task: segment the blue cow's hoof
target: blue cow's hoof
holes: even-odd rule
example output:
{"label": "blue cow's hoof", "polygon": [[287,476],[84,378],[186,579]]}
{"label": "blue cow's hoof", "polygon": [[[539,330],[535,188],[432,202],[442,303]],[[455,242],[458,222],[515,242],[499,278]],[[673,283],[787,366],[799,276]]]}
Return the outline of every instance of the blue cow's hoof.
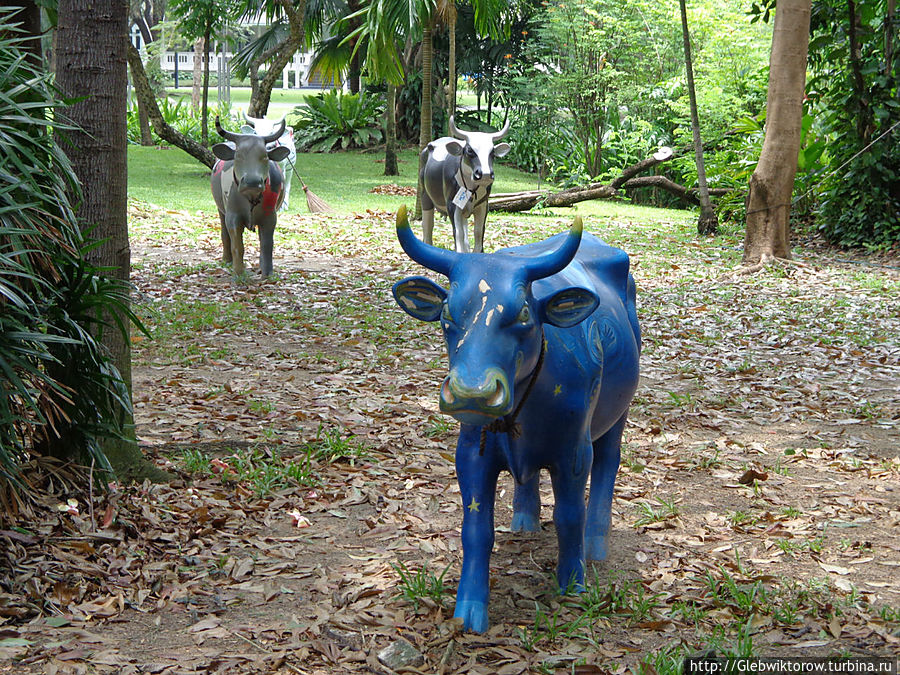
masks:
{"label": "blue cow's hoof", "polygon": [[531,514],[515,512],[513,516],[511,524],[511,530],[514,532],[539,532],[541,528],[539,517]]}
{"label": "blue cow's hoof", "polygon": [[487,603],[476,601],[457,601],[453,618],[461,618],[465,629],[471,631],[481,633],[487,630],[489,625],[488,620]]}
{"label": "blue cow's hoof", "polygon": [[601,561],[606,559],[608,550],[607,549],[607,537],[593,536],[591,537],[585,537],[585,559],[590,560]]}

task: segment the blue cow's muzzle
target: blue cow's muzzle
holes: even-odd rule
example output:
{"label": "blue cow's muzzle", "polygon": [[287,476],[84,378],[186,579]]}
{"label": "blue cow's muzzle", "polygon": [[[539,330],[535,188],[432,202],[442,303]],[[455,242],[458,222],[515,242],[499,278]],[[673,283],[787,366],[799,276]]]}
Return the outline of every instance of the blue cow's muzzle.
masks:
{"label": "blue cow's muzzle", "polygon": [[510,413],[512,408],[512,399],[507,378],[504,372],[497,368],[490,368],[485,371],[480,383],[473,386],[463,382],[457,371],[452,370],[441,387],[440,400],[440,411],[451,415],[462,423],[480,426],[488,423],[492,420]]}

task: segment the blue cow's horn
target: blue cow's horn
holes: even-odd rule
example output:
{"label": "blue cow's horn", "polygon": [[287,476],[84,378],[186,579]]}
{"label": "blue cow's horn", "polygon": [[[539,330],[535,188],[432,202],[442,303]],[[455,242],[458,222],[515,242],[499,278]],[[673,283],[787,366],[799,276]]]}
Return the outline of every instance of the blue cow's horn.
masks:
{"label": "blue cow's horn", "polygon": [[411,229],[408,218],[406,205],[401,205],[397,212],[396,225],[397,236],[402,248],[412,260],[429,269],[448,277],[458,254],[454,251],[436,247],[425,243],[418,239]]}
{"label": "blue cow's horn", "polygon": [[568,265],[575,255],[579,247],[583,230],[583,224],[580,216],[576,216],[568,234],[559,248],[552,252],[545,254],[526,263],[526,281],[532,281],[550,276],[560,271]]}

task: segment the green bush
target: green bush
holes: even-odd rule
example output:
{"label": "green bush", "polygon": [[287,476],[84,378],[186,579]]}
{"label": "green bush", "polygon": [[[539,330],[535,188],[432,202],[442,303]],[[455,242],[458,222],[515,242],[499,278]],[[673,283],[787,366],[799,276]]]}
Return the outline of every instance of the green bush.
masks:
{"label": "green bush", "polygon": [[329,152],[337,148],[343,150],[355,148],[365,148],[382,142],[381,118],[383,109],[380,101],[363,93],[357,94],[344,93],[337,90],[332,90],[318,95],[305,97],[306,106],[295,107],[289,122],[295,129],[295,141],[299,149],[317,152]]}
{"label": "green bush", "polygon": [[[157,104],[165,122],[184,135],[190,137],[198,143],[202,142],[202,131],[200,111],[194,111],[191,105],[189,96],[183,95],[175,97],[167,95],[157,99]],[[214,121],[217,115],[225,129],[239,133],[241,124],[237,119],[231,117],[231,106],[223,102],[209,107],[208,113],[210,140],[215,143],[218,138],[214,128]],[[136,100],[132,99],[127,110],[127,130],[129,143],[140,144],[141,140],[138,105]],[[151,135],[155,144],[164,143],[151,128]]]}
{"label": "green bush", "polygon": [[50,86],[51,77],[30,64],[23,54],[22,41],[7,15],[0,17],[0,92],[0,160],[0,480],[16,485],[20,466],[30,455],[56,451],[62,438],[71,450],[88,452],[102,469],[109,467],[96,439],[119,433],[119,425],[113,413],[118,404],[130,404],[122,379],[96,336],[106,329],[126,331],[126,322],[134,319],[127,306],[127,289],[118,282],[101,277],[81,255],[88,245],[77,226],[68,195],[78,195],[77,181],[69,163],[53,136],[65,133],[66,125],[57,111],[63,104]]}

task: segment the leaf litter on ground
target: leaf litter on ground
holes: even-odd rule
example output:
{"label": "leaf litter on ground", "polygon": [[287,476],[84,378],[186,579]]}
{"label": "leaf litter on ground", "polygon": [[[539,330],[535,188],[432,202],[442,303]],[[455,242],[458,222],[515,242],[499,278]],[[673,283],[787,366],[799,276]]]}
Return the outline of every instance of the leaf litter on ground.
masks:
{"label": "leaf litter on ground", "polygon": [[[556,549],[548,480],[542,484],[542,532],[510,533],[512,484],[507,476],[498,489],[498,540],[492,560],[491,629],[484,635],[463,634],[451,615],[461,559],[459,497],[453,469],[454,422],[440,415],[435,399],[447,365],[438,331],[395,310],[389,286],[407,273],[422,273],[395,244],[391,214],[370,211],[357,217],[290,216],[279,225],[274,280],[234,279],[219,263],[219,238],[211,218],[131,204],[136,304],[156,338],[133,341],[135,415],[143,451],[179,477],[171,483],[87,488],[88,470],[42,461],[26,468],[34,499],[11,502],[1,529],[0,672],[208,673],[457,672],[662,672],[688,654],[714,649],[719,653],[884,655],[900,650],[900,458],[898,448],[900,361],[900,275],[890,267],[836,263],[827,247],[802,247],[803,265],[780,265],[748,278],[727,276],[739,256],[734,236],[694,241],[690,222],[647,224],[588,220],[587,227],[632,254],[644,341],[641,384],[630,417],[615,496],[610,560],[592,565],[592,584],[583,596],[563,599],[552,591]],[[542,238],[567,227],[566,219],[496,216],[488,232],[492,247]],[[378,657],[392,646],[411,660],[387,665]],[[438,243],[449,244],[449,228],[437,228]],[[248,233],[248,261],[258,253]]]}

